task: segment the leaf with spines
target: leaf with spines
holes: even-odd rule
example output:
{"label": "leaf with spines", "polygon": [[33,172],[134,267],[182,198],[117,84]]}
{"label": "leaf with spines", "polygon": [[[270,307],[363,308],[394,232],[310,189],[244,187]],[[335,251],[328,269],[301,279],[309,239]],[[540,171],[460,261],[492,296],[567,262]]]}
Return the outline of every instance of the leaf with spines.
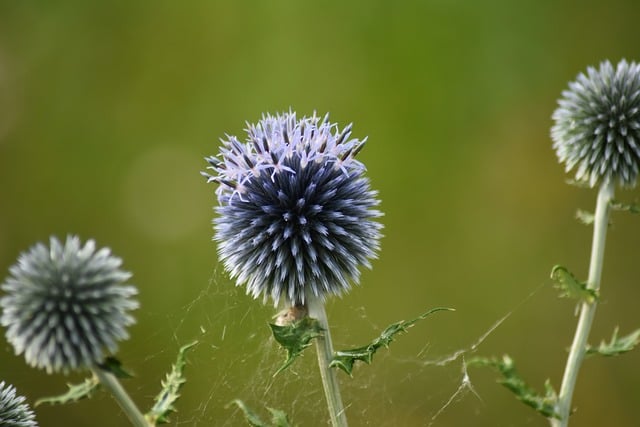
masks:
{"label": "leaf with spines", "polygon": [[554,287],[560,291],[560,297],[576,299],[583,302],[592,303],[598,299],[598,294],[596,290],[587,288],[587,284],[576,279],[574,275],[563,266],[557,265],[552,268],[551,277],[554,282]]}
{"label": "leaf with spines", "polygon": [[107,357],[104,362],[99,365],[99,367],[111,373],[118,378],[125,379],[131,378],[134,376],[129,372],[127,371],[119,360],[114,357]]}
{"label": "leaf with spines", "polygon": [[283,411],[267,407],[272,416],[271,420],[271,424],[265,423],[257,414],[247,407],[243,401],[237,399],[230,403],[235,404],[243,413],[247,422],[253,427],[292,427],[287,416]]}
{"label": "leaf with spines", "polygon": [[361,361],[367,364],[371,363],[377,350],[383,347],[388,347],[396,335],[407,332],[408,329],[431,314],[438,311],[455,311],[451,308],[437,307],[426,312],[414,319],[407,321],[401,321],[394,323],[389,326],[376,338],[370,343],[366,345],[348,350],[336,351],[329,367],[335,367],[341,369],[349,375],[352,375],[353,367],[356,361]]}
{"label": "leaf with spines", "polygon": [[556,410],[556,406],[558,399],[557,394],[551,385],[548,379],[545,382],[545,395],[538,395],[533,389],[529,387],[516,370],[514,362],[508,355],[504,355],[502,359],[479,357],[473,359],[468,362],[466,366],[487,366],[498,370],[503,377],[497,381],[515,394],[516,398],[546,417],[551,418],[561,419],[560,415]]}
{"label": "leaf with spines", "polygon": [[618,328],[616,327],[612,335],[611,341],[607,343],[603,340],[598,347],[587,346],[586,354],[591,355],[596,354],[607,357],[616,356],[633,350],[640,342],[640,329],[634,331],[626,336],[618,337]]}
{"label": "leaf with spines", "polygon": [[632,203],[624,203],[616,200],[612,200],[609,204],[611,209],[619,211],[625,211],[631,213],[636,214],[640,213],[640,203],[636,202]]}
{"label": "leaf with spines", "polygon": [[60,404],[73,403],[83,399],[90,398],[91,396],[100,386],[99,380],[94,376],[85,379],[81,384],[67,384],[69,390],[65,393],[61,395],[41,398],[36,401],[34,406],[36,407],[42,404],[48,404],[55,405]]}
{"label": "leaf with spines", "polygon": [[575,216],[578,221],[585,225],[591,225],[594,223],[594,219],[595,217],[593,212],[590,212],[582,209],[578,209],[576,212]]}
{"label": "leaf with spines", "polygon": [[171,413],[176,412],[175,403],[180,396],[179,392],[186,379],[183,374],[186,363],[186,352],[199,343],[195,341],[180,347],[176,361],[172,366],[171,371],[167,374],[165,380],[161,381],[162,387],[161,392],[156,396],[154,405],[149,412],[144,417],[153,425],[168,423],[168,418]]}
{"label": "leaf with spines", "polygon": [[577,180],[570,178],[565,180],[566,184],[574,186],[578,188],[587,189],[591,188],[588,182],[586,181],[581,180]]}
{"label": "leaf with spines", "polygon": [[270,324],[273,335],[275,339],[287,352],[287,357],[284,363],[274,374],[274,376],[278,374],[287,368],[293,363],[295,359],[301,355],[305,348],[311,345],[312,340],[322,335],[322,328],[317,320],[309,317],[305,317],[287,325],[282,325]]}
{"label": "leaf with spines", "polygon": [[[575,216],[578,221],[584,225],[589,225],[587,226],[593,225],[595,219],[595,215],[593,212],[581,209],[577,209]],[[613,221],[609,218],[607,223],[608,227],[613,225]]]}

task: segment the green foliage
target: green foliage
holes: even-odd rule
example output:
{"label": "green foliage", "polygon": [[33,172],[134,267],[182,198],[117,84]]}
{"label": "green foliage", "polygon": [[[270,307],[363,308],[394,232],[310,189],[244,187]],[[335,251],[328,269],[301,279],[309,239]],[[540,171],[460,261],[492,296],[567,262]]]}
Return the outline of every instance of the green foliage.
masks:
{"label": "green foliage", "polygon": [[81,384],[67,384],[69,390],[65,393],[61,395],[41,398],[35,402],[35,407],[45,403],[53,405],[71,403],[90,397],[93,393],[100,385],[99,380],[94,376],[86,379]]}
{"label": "green foliage", "polygon": [[305,317],[300,320],[294,322],[288,325],[280,326],[281,325],[270,324],[273,335],[275,339],[287,352],[287,358],[282,366],[275,372],[274,376],[278,374],[290,366],[296,358],[300,356],[304,350],[311,344],[311,340],[322,335],[322,328],[317,320],[307,317]]}
{"label": "green foliage", "polygon": [[180,347],[176,361],[172,366],[171,371],[166,375],[166,379],[161,382],[162,388],[161,392],[156,396],[154,405],[149,412],[144,417],[153,425],[168,423],[168,416],[172,413],[176,411],[174,404],[180,396],[179,391],[181,386],[187,381],[183,374],[184,368],[186,364],[186,354],[188,350],[195,346],[199,342],[195,341]]}
{"label": "green foliage", "polygon": [[603,340],[598,347],[587,346],[586,354],[591,355],[596,354],[607,357],[620,355],[621,354],[633,350],[640,342],[640,328],[627,335],[619,338],[618,335],[618,328],[616,327],[612,335],[611,341],[608,343]]}
{"label": "green foliage", "polygon": [[[369,344],[348,350],[336,351],[329,367],[339,368],[351,375],[356,361],[361,361],[370,364],[376,351],[382,347],[387,347],[394,339],[395,335],[405,332],[417,322],[424,319],[434,312],[441,311],[454,311],[454,309],[439,307],[430,310],[414,319],[407,321],[399,321],[387,327],[381,334]],[[306,317],[300,320],[284,326],[270,324],[274,338],[287,352],[287,358],[283,365],[277,370],[274,376],[289,367],[298,356],[310,345],[312,340],[322,335],[322,329],[316,319]]]}
{"label": "green foliage", "polygon": [[572,178],[570,178],[565,180],[566,184],[574,186],[578,188],[586,189],[590,189],[589,182],[584,180],[576,180]]}
{"label": "green foliage", "polygon": [[551,277],[554,282],[554,287],[560,291],[560,297],[564,297],[576,299],[582,302],[592,303],[598,299],[598,292],[592,289],[588,289],[586,283],[578,281],[573,274],[564,267],[559,265],[553,267],[551,274]]}
{"label": "green foliage", "polygon": [[127,371],[119,360],[113,357],[107,357],[103,363],[98,366],[103,369],[111,373],[118,378],[125,379],[134,377],[133,375]]}
{"label": "green foliage", "polygon": [[247,422],[254,427],[291,427],[291,425],[286,414],[282,411],[267,407],[272,416],[270,424],[263,422],[257,414],[247,407],[243,401],[237,399],[230,403],[235,404],[243,413]]}
{"label": "green foliage", "polygon": [[514,362],[508,355],[504,355],[502,359],[478,357],[473,359],[468,362],[468,366],[488,366],[498,370],[502,376],[498,382],[513,392],[516,398],[546,417],[560,419],[560,414],[556,413],[557,394],[551,385],[548,379],[545,382],[545,392],[544,396],[536,393],[533,389],[529,387],[516,370]]}
{"label": "green foliage", "polygon": [[333,359],[330,363],[330,367],[337,367],[352,376],[353,367],[356,361],[361,361],[367,364],[371,363],[374,355],[379,348],[388,346],[394,339],[395,335],[407,332],[408,329],[413,326],[419,321],[424,319],[431,314],[438,311],[454,311],[454,309],[439,307],[430,310],[416,318],[408,321],[401,321],[394,323],[389,326],[376,338],[370,343],[366,345],[352,349],[335,352]]}
{"label": "green foliage", "polygon": [[614,200],[613,199],[610,203],[610,205],[611,209],[619,211],[625,211],[631,213],[636,214],[640,213],[640,203],[636,202],[632,203],[625,203]]}
{"label": "green foliage", "polygon": [[[584,225],[594,225],[595,215],[593,212],[581,209],[577,209],[575,216],[578,221]],[[609,227],[610,226],[614,224],[610,218],[609,218],[607,223]]]}
{"label": "green foliage", "polygon": [[579,209],[576,212],[576,219],[578,219],[582,224],[587,225],[592,225],[594,222],[594,214],[591,212],[585,210]]}

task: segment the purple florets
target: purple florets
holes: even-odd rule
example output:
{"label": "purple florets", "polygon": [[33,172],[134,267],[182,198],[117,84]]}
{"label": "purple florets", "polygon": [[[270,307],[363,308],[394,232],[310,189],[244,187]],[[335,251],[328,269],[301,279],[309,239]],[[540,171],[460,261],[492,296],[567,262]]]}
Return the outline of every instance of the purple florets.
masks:
{"label": "purple florets", "polygon": [[376,191],[371,190],[363,164],[354,158],[364,145],[365,140],[350,139],[351,125],[340,131],[336,125],[314,116],[297,120],[294,112],[275,116],[266,115],[257,125],[248,125],[246,142],[241,142],[233,135],[224,140],[219,155],[207,158],[212,174],[203,173],[209,181],[220,184],[216,191],[219,203],[214,228],[220,258],[238,285],[246,284],[248,293],[255,297],[272,298],[275,304],[282,297],[292,304],[304,304],[307,298],[341,293],[359,280],[359,266],[371,267],[369,260],[377,256],[382,225],[373,219],[382,215],[375,207],[379,204]]}

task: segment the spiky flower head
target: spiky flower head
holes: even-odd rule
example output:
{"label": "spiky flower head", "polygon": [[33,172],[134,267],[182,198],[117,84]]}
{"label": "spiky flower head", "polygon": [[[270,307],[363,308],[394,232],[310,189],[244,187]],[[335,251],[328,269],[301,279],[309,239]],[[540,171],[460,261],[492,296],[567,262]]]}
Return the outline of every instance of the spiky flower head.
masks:
{"label": "spiky flower head", "polygon": [[25,397],[16,395],[16,390],[13,386],[2,381],[0,384],[0,426],[7,427],[36,427],[35,414],[25,402]]}
{"label": "spiky flower head", "polygon": [[218,197],[217,217],[214,221],[215,239],[218,243],[218,253],[226,269],[239,285],[246,284],[247,292],[256,298],[262,296],[265,302],[270,296],[276,305],[281,298],[292,304],[304,304],[308,297],[324,299],[328,295],[342,293],[359,280],[361,265],[370,268],[370,259],[375,258],[378,251],[382,225],[374,220],[382,214],[375,208],[379,203],[376,191],[371,190],[363,164],[355,158],[367,140],[351,139],[351,124],[340,131],[337,125],[328,122],[328,115],[321,119],[315,116],[297,119],[295,113],[290,112],[274,116],[266,115],[255,125],[247,124],[248,137],[244,143],[232,135],[223,140],[219,155],[206,158],[213,173],[202,173],[211,181],[219,184],[216,193]]}
{"label": "spiky flower head", "polygon": [[586,74],[580,73],[575,81],[569,84],[569,89],[562,92],[562,96],[552,117],[555,121],[551,133],[557,155],[560,161],[565,163],[567,172],[576,167],[576,180],[587,182],[591,187],[609,180],[617,180],[623,187],[631,187],[635,186],[640,165],[640,65],[621,60],[615,69],[609,61],[601,62],[599,69],[588,67]]}
{"label": "spiky flower head", "polygon": [[89,239],[83,246],[77,236],[68,236],[64,244],[54,237],[50,238],[50,248],[40,242],[19,256],[17,263],[10,268],[10,275],[2,285],[6,295],[0,299],[1,314],[0,323],[7,328],[6,336],[17,354],[24,353],[27,363],[32,366],[46,369],[47,373],[87,368],[104,361],[106,348],[110,353],[116,350],[118,341],[129,337],[126,328],[135,321],[127,312],[138,307],[138,303],[130,298],[138,292],[135,287],[121,285],[130,278],[131,274],[120,269],[121,259],[112,256],[109,248],[96,249],[95,241]]}

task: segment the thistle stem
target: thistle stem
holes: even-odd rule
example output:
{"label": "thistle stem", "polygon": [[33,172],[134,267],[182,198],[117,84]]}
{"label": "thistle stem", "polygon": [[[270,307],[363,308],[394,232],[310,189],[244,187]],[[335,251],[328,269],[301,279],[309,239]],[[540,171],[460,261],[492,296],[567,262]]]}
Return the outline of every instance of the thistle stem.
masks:
{"label": "thistle stem", "polygon": [[316,342],[318,361],[321,376],[329,411],[332,425],[334,427],[347,427],[348,425],[342,400],[335,370],[330,368],[329,364],[333,357],[333,346],[327,317],[323,301],[315,297],[309,297],[308,302],[309,317],[317,319],[323,331],[323,336],[316,338]]}
{"label": "thistle stem", "polygon": [[[572,398],[579,370],[585,355],[588,337],[594,318],[598,300],[581,303],[580,314],[572,345],[570,349],[556,408],[561,419],[550,419],[551,427],[564,427],[568,426]],[[594,220],[594,228],[587,289],[599,291],[603,265],[606,235],[608,226],[610,203],[614,196],[615,182],[610,179],[601,185],[598,194]]]}
{"label": "thistle stem", "polygon": [[150,427],[151,425],[145,418],[118,380],[113,374],[97,366],[93,366],[92,370],[101,383],[113,396],[134,427]]}

